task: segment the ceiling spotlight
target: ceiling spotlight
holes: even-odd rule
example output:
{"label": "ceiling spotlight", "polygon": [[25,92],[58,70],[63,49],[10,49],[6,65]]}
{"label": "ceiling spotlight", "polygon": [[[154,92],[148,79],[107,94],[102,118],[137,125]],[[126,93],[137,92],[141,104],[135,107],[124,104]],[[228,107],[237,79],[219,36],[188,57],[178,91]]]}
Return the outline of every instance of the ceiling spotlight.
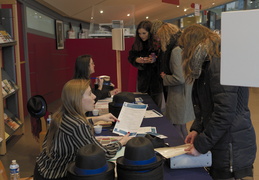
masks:
{"label": "ceiling spotlight", "polygon": [[103,12],[103,10],[100,10],[101,15]]}
{"label": "ceiling spotlight", "polygon": [[181,6],[177,5],[177,9],[178,8]]}
{"label": "ceiling spotlight", "polygon": [[148,15],[147,17],[146,15],[146,19],[149,19]]}
{"label": "ceiling spotlight", "polygon": [[213,5],[215,5],[214,1],[212,4]]}
{"label": "ceiling spotlight", "polygon": [[130,14],[127,14],[127,16],[130,16]]}
{"label": "ceiling spotlight", "polygon": [[188,10],[185,8],[184,11],[185,12]]}

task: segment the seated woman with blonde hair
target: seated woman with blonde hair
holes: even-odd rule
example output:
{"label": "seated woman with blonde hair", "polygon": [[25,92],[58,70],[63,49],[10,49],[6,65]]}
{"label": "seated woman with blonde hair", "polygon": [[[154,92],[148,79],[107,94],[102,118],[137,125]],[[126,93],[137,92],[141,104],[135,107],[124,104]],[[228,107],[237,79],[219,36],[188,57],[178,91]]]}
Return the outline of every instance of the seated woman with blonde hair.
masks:
{"label": "seated woman with blonde hair", "polygon": [[85,112],[94,110],[95,96],[90,89],[90,80],[80,79],[72,79],[65,84],[62,91],[61,98],[62,104],[58,111],[54,114],[48,131],[43,144],[43,149],[36,161],[36,164],[34,172],[34,179],[39,180],[54,179],[63,180],[67,179],[66,176],[67,166],[71,161],[75,161],[77,151],[82,147],[88,144],[97,144],[105,152],[107,160],[115,156],[117,152],[130,138],[128,133],[117,142],[104,146],[99,143],[95,137],[93,131],[93,124],[100,120],[105,121],[109,121],[113,122],[119,120],[111,114],[108,114],[92,118],[85,117]]}

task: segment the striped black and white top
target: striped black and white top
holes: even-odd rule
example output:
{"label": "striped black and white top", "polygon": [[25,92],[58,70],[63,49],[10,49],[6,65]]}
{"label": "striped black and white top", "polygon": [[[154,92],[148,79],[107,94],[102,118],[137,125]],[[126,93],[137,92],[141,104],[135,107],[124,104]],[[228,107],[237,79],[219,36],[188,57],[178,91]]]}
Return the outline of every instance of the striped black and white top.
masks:
{"label": "striped black and white top", "polygon": [[55,179],[65,177],[67,173],[66,169],[68,164],[72,161],[74,161],[78,150],[82,147],[88,144],[92,144],[93,143],[98,145],[104,150],[106,154],[106,158],[109,159],[115,156],[118,150],[120,150],[122,146],[119,142],[117,142],[104,146],[103,146],[98,142],[93,133],[92,128],[84,120],[66,115],[64,115],[59,129],[53,141],[53,146],[50,151],[50,157],[46,153],[46,137],[43,143],[43,149],[36,161],[38,168],[39,173],[45,178],[50,179]]}

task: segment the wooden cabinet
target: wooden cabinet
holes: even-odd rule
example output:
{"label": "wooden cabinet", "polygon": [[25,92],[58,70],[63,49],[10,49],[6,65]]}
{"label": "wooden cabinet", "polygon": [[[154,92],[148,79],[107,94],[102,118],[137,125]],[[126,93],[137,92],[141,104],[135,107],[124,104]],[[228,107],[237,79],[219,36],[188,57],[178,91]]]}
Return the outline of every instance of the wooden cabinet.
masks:
{"label": "wooden cabinet", "polygon": [[[22,94],[21,73],[20,64],[18,31],[17,8],[16,1],[7,1],[9,4],[12,3],[12,9],[0,9],[0,16],[1,20],[0,31],[0,39],[2,34],[2,36],[6,36],[2,33],[6,32],[11,35],[12,40],[4,41],[0,41],[0,80],[2,84],[2,88],[0,88],[0,142],[0,155],[6,154],[6,143],[8,140],[12,141],[12,136],[16,134],[24,134],[24,128],[23,126],[24,122],[23,103]],[[0,0],[0,4],[4,2]]]}

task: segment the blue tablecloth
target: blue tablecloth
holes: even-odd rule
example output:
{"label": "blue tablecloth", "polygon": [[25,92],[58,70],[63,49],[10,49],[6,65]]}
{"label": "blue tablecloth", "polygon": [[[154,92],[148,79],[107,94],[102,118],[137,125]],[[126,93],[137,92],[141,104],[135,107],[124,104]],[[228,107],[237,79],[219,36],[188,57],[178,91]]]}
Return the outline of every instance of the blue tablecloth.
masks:
{"label": "blue tablecloth", "polygon": [[[156,118],[144,118],[144,119],[141,126],[145,127],[146,126],[152,126],[156,127],[158,133],[162,134],[169,137],[165,139],[166,144],[167,143],[171,146],[175,146],[184,144],[184,140],[179,134],[177,130],[169,121],[166,117],[160,117]],[[169,164],[165,161],[164,168],[164,180],[212,180],[212,179],[208,173],[204,168],[199,168],[177,169],[170,169]],[[143,99],[143,103],[148,104],[148,110],[154,109],[160,112],[161,112],[159,109],[150,97],[149,95],[145,94],[136,94],[136,97],[140,97]],[[107,131],[103,131],[101,135],[114,135],[109,130]]]}

